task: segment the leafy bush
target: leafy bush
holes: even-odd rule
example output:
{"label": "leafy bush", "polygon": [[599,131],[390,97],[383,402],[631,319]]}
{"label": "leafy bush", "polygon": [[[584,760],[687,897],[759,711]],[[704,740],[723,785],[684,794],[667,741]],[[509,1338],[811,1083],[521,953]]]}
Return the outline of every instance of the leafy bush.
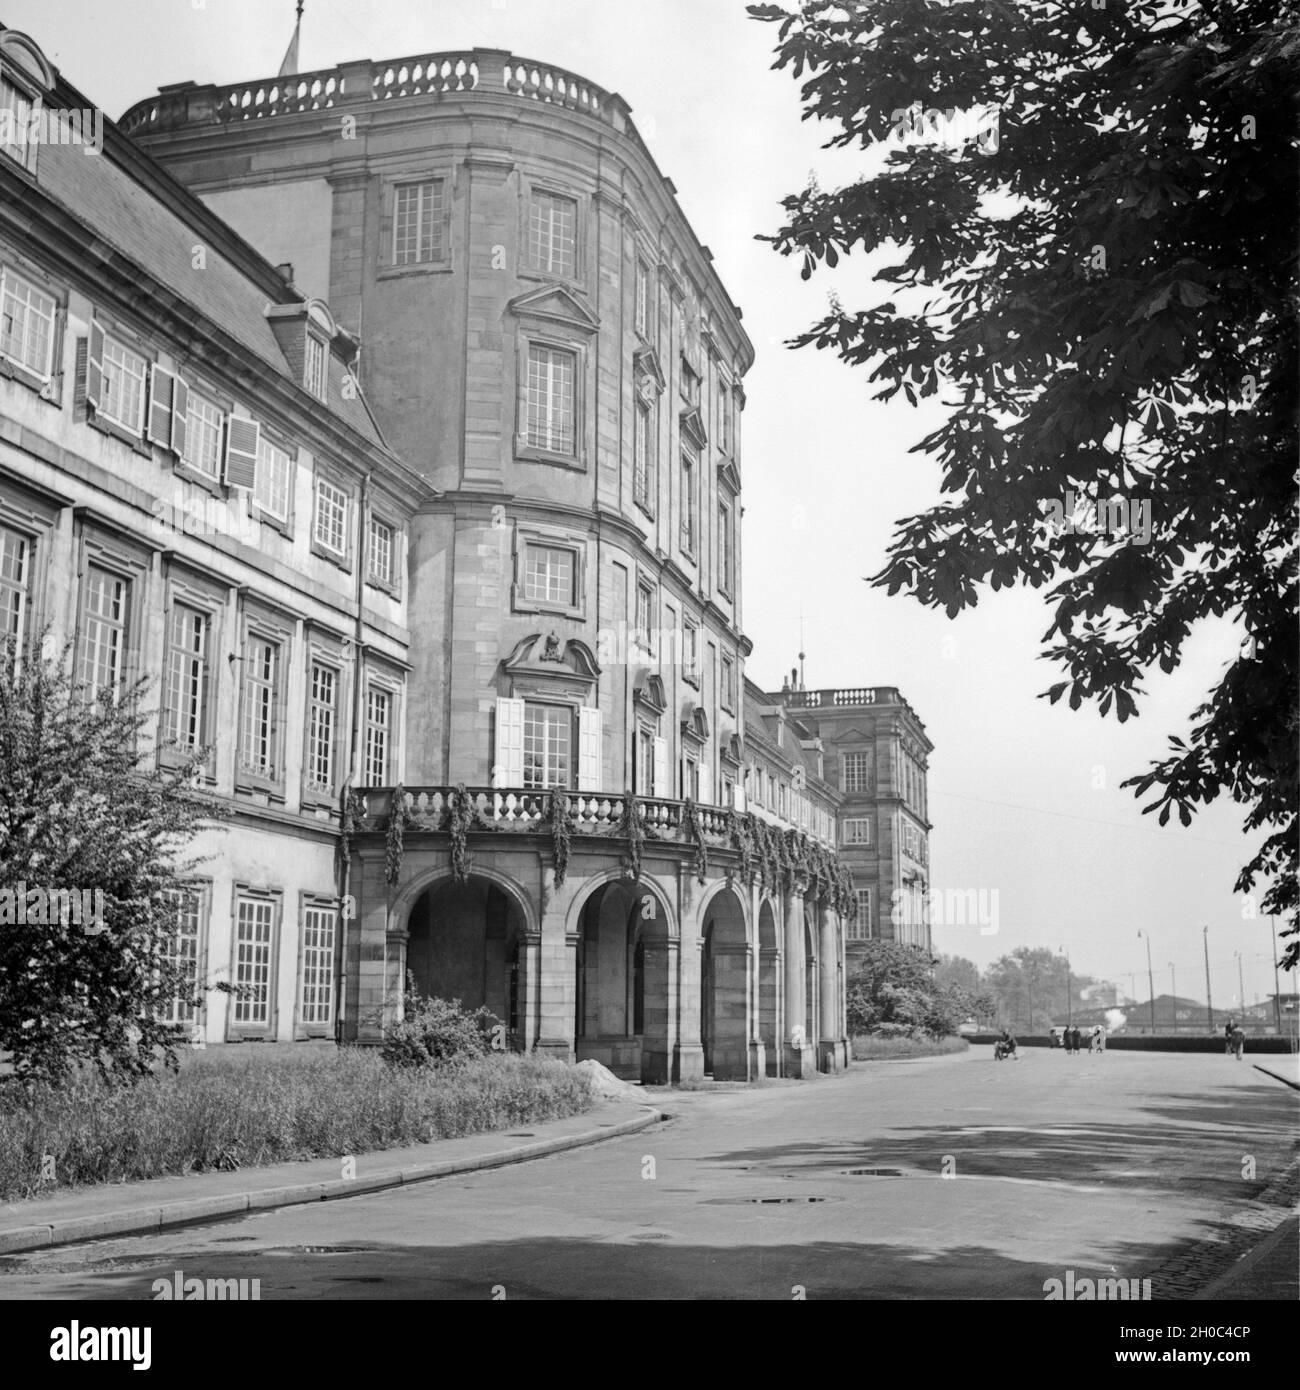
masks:
{"label": "leafy bush", "polygon": [[544,1122],[582,1113],[591,1106],[591,1092],[585,1075],[554,1059],[494,1054],[439,1068],[392,1067],[370,1048],[329,1049],[287,1054],[231,1047],[183,1057],[179,1073],[163,1073],[132,1086],[110,1085],[86,1065],[61,1086],[0,1081],[0,1203],[73,1187],[367,1152]]}
{"label": "leafy bush", "polygon": [[403,1022],[388,1031],[381,1050],[384,1059],[396,1066],[425,1066],[451,1063],[483,1056],[494,1048],[501,1050],[506,1031],[500,1020],[483,1006],[473,1013],[463,1008],[459,999],[427,998],[416,994],[408,976],[408,990],[405,997]]}
{"label": "leafy bush", "polygon": [[971,1013],[974,1001],[968,991],[958,986],[936,984],[933,971],[936,962],[923,948],[886,941],[866,942],[859,964],[847,986],[847,1017],[850,1034],[900,1038],[920,1034],[934,1039],[954,1035],[963,1020]]}

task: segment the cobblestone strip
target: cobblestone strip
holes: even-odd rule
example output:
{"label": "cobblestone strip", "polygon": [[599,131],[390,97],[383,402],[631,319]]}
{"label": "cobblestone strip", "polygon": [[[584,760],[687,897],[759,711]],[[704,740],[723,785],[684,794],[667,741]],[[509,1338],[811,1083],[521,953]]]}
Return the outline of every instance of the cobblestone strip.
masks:
{"label": "cobblestone strip", "polygon": [[1186,1245],[1171,1256],[1143,1272],[1151,1281],[1153,1299],[1159,1301],[1188,1301],[1220,1276],[1292,1214],[1300,1197],[1300,1145],[1296,1145],[1289,1159],[1278,1173],[1244,1210],[1236,1209],[1222,1219],[1214,1232]]}

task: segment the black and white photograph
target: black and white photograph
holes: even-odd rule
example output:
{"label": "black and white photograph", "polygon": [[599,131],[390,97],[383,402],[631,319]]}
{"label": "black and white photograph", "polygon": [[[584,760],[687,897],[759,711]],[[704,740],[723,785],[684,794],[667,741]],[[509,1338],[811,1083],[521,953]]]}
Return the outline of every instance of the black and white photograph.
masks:
{"label": "black and white photograph", "polygon": [[972,1373],[970,1337],[1071,1347],[1066,1376],[1137,1362],[1284,1370],[1284,1308],[1300,1299],[1300,894],[1297,887],[1300,0],[0,0],[0,1296],[11,1369],[57,1382],[66,1363],[203,1380],[197,1341],[294,1334],[262,1369],[346,1370],[394,1302],[886,1302],[906,1360],[868,1363],[875,1374]]}

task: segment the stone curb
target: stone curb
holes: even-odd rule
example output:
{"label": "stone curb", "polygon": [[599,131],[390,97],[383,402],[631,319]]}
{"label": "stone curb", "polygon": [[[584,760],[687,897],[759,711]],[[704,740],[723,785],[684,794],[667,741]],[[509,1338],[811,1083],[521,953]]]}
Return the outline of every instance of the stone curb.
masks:
{"label": "stone curb", "polygon": [[38,1250],[112,1236],[156,1234],[166,1229],[273,1208],[324,1200],[336,1200],[463,1173],[487,1170],[587,1146],[640,1131],[669,1118],[657,1108],[647,1108],[642,1115],[626,1120],[604,1124],[594,1129],[477,1156],[382,1170],[357,1179],[307,1182],[151,1205],[0,1230],[0,1255]]}
{"label": "stone curb", "polygon": [[1297,1236],[1297,1219],[1294,1214],[1285,1218],[1262,1240],[1241,1257],[1224,1273],[1193,1296],[1193,1301],[1210,1301],[1220,1299],[1225,1291],[1229,1289],[1257,1265],[1271,1256],[1277,1246],[1284,1241],[1294,1244]]}

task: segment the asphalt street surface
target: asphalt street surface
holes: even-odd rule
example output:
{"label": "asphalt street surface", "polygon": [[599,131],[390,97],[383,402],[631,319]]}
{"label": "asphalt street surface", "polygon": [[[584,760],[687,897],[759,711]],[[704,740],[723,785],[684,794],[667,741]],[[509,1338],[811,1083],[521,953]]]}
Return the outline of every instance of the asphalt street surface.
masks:
{"label": "asphalt street surface", "polygon": [[[1182,1297],[1217,1274],[1214,1255],[1245,1228],[1264,1229],[1284,1214],[1259,1199],[1295,1155],[1297,1101],[1289,1089],[1225,1055],[1108,1053],[1099,1056],[1027,1048],[1018,1062],[997,1063],[983,1046],[961,1057],[856,1065],[842,1076],[740,1089],[646,1092],[672,1119],[640,1134],[514,1166],[338,1201],[312,1203],[144,1238],[121,1238],[0,1259],[0,1298],[151,1299],[158,1278],[257,1278],[262,1299],[790,1299],[1042,1299],[1049,1278],[1153,1278],[1152,1298]],[[1180,1284],[1162,1283],[1161,1270],[1177,1267]]]}

